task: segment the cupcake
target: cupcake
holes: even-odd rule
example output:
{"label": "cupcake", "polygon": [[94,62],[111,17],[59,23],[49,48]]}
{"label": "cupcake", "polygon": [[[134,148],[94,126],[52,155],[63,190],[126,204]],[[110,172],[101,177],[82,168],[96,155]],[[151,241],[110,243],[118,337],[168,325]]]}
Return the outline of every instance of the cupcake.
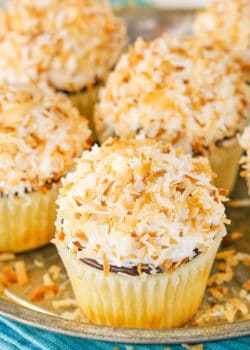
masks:
{"label": "cupcake", "polygon": [[66,268],[77,300],[84,313],[90,321],[96,324],[127,327],[156,328],[178,327],[191,318],[201,303],[212,263],[218,247],[225,232],[225,224],[224,208],[219,191],[212,183],[213,174],[207,159],[203,157],[194,158],[180,149],[174,149],[161,142],[150,139],[122,140],[109,138],[101,147],[94,146],[91,151],[86,151],[78,161],[75,171],[67,175],[59,195],[56,228],[55,243]]}
{"label": "cupcake", "polygon": [[0,86],[0,223],[0,251],[21,252],[41,246],[49,242],[54,234],[54,225],[56,213],[56,206],[55,202],[60,184],[61,177],[74,166],[73,158],[79,156],[83,149],[88,148],[91,134],[86,121],[72,105],[70,101],[62,94],[57,94],[48,89],[39,89],[32,86],[18,86],[4,84]]}
{"label": "cupcake", "polygon": [[79,109],[82,114],[91,117],[99,86],[103,83],[116,62],[125,43],[125,28],[121,20],[114,16],[110,7],[106,1],[101,6],[98,0],[49,0],[43,1],[13,0],[7,9],[2,11],[0,29],[0,81],[6,81],[10,83],[35,83],[44,81],[55,89],[68,95]]}
{"label": "cupcake", "polygon": [[241,173],[242,176],[246,178],[248,188],[249,196],[250,194],[250,126],[249,126],[247,127],[246,127],[243,133],[239,139],[240,140],[240,144],[245,152],[245,154],[241,159],[241,163],[243,167],[243,169]]}
{"label": "cupcake", "polygon": [[195,35],[203,41],[210,42],[218,41],[233,53],[234,57],[242,63],[246,75],[246,79],[250,80],[250,0],[216,0],[206,10],[202,11],[197,15],[194,26]]}
{"label": "cupcake", "polygon": [[217,175],[216,185],[231,190],[235,182],[241,150],[236,137],[237,133],[246,125],[249,112],[249,105],[250,87],[242,81],[242,76],[240,67],[222,47],[201,46],[198,41],[192,38],[175,39],[165,35],[148,43],[139,38],[134,46],[129,49],[128,53],[123,55],[116,68],[109,78],[106,87],[101,91],[99,103],[96,108],[95,115],[96,130],[101,143],[110,136],[125,138],[131,138],[138,134],[160,139],[175,146],[182,146],[185,150],[194,154],[206,154],[210,159],[212,168]]}

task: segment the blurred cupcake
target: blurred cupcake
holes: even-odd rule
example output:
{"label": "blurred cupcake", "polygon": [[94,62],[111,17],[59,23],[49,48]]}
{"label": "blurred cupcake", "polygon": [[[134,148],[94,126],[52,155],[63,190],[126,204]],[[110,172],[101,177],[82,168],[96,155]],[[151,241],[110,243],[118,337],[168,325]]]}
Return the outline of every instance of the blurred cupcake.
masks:
{"label": "blurred cupcake", "polygon": [[245,155],[242,157],[241,162],[242,165],[244,170],[241,173],[242,176],[246,178],[249,194],[250,196],[250,126],[249,126],[247,127],[246,127],[242,135],[239,139],[242,147],[245,152]]}
{"label": "blurred cupcake", "polygon": [[189,152],[196,154],[205,154],[209,156],[213,170],[218,176],[215,183],[219,186],[231,190],[235,181],[241,150],[236,137],[237,133],[243,129],[247,122],[246,116],[249,115],[249,104],[250,88],[243,82],[239,65],[220,47],[201,46],[195,39],[189,38],[176,39],[164,36],[147,43],[140,38],[136,43],[121,59],[108,80],[107,85],[100,94],[100,101],[96,108],[95,117],[96,128],[99,140],[103,142],[108,136],[117,136],[123,138],[130,138],[138,134],[142,134],[148,137],[157,138],[176,146],[181,146]]}
{"label": "blurred cupcake", "polygon": [[210,269],[215,255],[225,230],[223,223],[226,221],[219,191],[212,183],[212,171],[206,158],[202,157],[193,158],[179,149],[175,150],[152,139],[122,140],[110,138],[102,147],[94,146],[91,152],[84,152],[82,158],[78,160],[76,170],[65,178],[57,203],[58,207],[55,243],[69,275],[77,301],[89,320],[97,324],[130,327],[157,328],[178,327],[192,317],[201,303]]}
{"label": "blurred cupcake", "polygon": [[93,105],[96,100],[98,88],[104,81],[117,60],[125,44],[125,28],[121,20],[114,16],[110,7],[106,1],[101,4],[96,0],[47,0],[43,1],[13,0],[7,9],[1,13],[0,36],[0,81],[6,81],[12,83],[26,83],[44,81],[57,90],[67,94],[83,115],[91,116],[93,112]]}
{"label": "blurred cupcake", "polygon": [[195,35],[205,42],[210,42],[219,41],[224,46],[232,52],[236,59],[242,63],[244,68],[247,80],[250,80],[250,0],[216,0],[206,10],[202,11],[197,15],[194,26]]}
{"label": "blurred cupcake", "polygon": [[54,233],[54,224],[56,213],[56,199],[61,177],[73,167],[73,158],[79,156],[83,149],[88,148],[91,134],[86,121],[72,105],[70,101],[62,94],[56,94],[48,89],[40,90],[31,86],[20,86],[0,85],[0,223],[0,251],[7,251],[20,252],[41,246],[49,242]]}

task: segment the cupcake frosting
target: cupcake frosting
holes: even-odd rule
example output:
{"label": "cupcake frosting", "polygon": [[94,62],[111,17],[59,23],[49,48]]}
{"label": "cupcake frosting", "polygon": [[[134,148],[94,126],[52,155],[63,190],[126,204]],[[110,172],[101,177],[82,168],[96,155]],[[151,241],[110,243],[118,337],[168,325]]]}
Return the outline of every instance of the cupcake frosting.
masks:
{"label": "cupcake frosting", "polygon": [[176,39],[165,35],[150,42],[145,42],[139,38],[134,46],[129,49],[128,53],[123,55],[115,70],[109,77],[106,88],[101,91],[99,106],[97,106],[95,115],[96,127],[101,140],[105,140],[109,136],[116,136],[127,138],[139,134],[154,138],[159,138],[172,144],[181,145],[188,151],[200,149],[209,146],[217,141],[234,136],[246,124],[246,117],[249,107],[250,88],[242,80],[240,66],[232,60],[230,55],[220,47],[201,46],[196,39],[188,38]]}
{"label": "cupcake frosting", "polygon": [[63,180],[63,185],[57,202],[58,208],[56,225],[57,233],[57,239],[63,240],[69,249],[76,252],[78,259],[91,259],[104,266],[108,263],[115,266],[132,267],[144,264],[156,267],[163,267],[174,262],[179,264],[186,258],[191,259],[199,252],[205,252],[211,245],[215,236],[226,220],[220,192],[213,184],[213,175],[207,159],[202,157],[193,158],[180,149],[172,149],[166,144],[150,139],[123,140],[110,138],[100,148],[96,145],[89,151],[85,151],[82,157],[78,159],[76,169]]}
{"label": "cupcake frosting", "polygon": [[206,10],[202,11],[197,15],[194,26],[195,33],[198,37],[206,42],[213,41],[219,41],[230,50],[234,53],[237,58],[248,68],[250,68],[250,0],[216,0]]}
{"label": "cupcake frosting", "polygon": [[27,0],[13,0],[7,9],[0,12],[0,53],[0,81],[6,81],[12,83],[25,83],[45,81],[51,84],[59,90],[77,91],[104,80],[118,58],[125,43],[125,28],[121,20],[114,16],[110,7],[105,0],[102,4],[97,0],[48,0],[39,2]]}
{"label": "cupcake frosting", "polygon": [[70,170],[74,164],[73,158],[79,156],[84,148],[88,148],[91,134],[87,121],[84,117],[80,116],[78,111],[74,108],[69,100],[62,94],[57,94],[48,89],[41,90],[32,86],[24,86],[0,85],[0,195],[6,195],[11,196],[16,194],[23,196],[27,192],[34,190],[45,191],[47,185],[54,181],[57,181],[65,172]]}

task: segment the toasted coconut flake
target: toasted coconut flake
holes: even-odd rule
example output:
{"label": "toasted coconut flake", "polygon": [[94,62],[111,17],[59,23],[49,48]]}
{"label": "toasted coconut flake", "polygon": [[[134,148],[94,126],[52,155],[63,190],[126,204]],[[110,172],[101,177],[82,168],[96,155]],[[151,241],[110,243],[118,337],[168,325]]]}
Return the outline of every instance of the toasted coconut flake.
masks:
{"label": "toasted coconut flake", "polygon": [[56,282],[60,281],[61,277],[61,269],[60,267],[56,265],[53,265],[49,267],[48,271],[53,281]]}
{"label": "toasted coconut flake", "polygon": [[215,286],[217,287],[210,288],[208,289],[209,293],[213,296],[212,297],[220,301],[222,301],[227,296],[228,292],[228,288],[227,288],[223,286]]}
{"label": "toasted coconut flake", "polygon": [[239,232],[235,231],[237,232],[232,232],[230,236],[233,241],[236,241],[242,238],[243,237],[243,233],[241,232]]}
{"label": "toasted coconut flake", "polygon": [[227,321],[227,322],[231,323],[234,322],[237,311],[236,307],[231,303],[229,302],[227,302],[225,306],[224,316]]}
{"label": "toasted coconut flake", "polygon": [[15,254],[13,253],[1,253],[0,256],[0,262],[6,262],[11,261],[15,259]]}
{"label": "toasted coconut flake", "polygon": [[34,261],[33,262],[36,267],[40,268],[44,268],[44,261],[38,259],[34,259]]}
{"label": "toasted coconut flake", "polygon": [[217,260],[221,260],[225,259],[234,255],[236,251],[234,250],[236,249],[231,249],[229,250],[221,251],[216,254],[216,258]]}
{"label": "toasted coconut flake", "polygon": [[51,278],[49,273],[48,272],[44,274],[43,277],[43,284],[46,285],[53,285],[54,283]]}
{"label": "toasted coconut flake", "polygon": [[12,284],[17,282],[17,276],[15,271],[12,266],[8,265],[7,265],[3,267],[2,272],[1,281],[4,286],[8,287],[12,285]]}
{"label": "toasted coconut flake", "polygon": [[28,300],[34,302],[35,302],[46,298],[45,297],[46,292],[50,292],[52,293],[52,297],[56,295],[58,291],[58,286],[54,285],[41,285],[34,288],[29,295]]}
{"label": "toasted coconut flake", "polygon": [[24,286],[28,284],[29,280],[25,263],[24,261],[18,261],[16,262],[15,262],[14,266],[17,278],[17,282],[20,286]]}
{"label": "toasted coconut flake", "polygon": [[77,307],[77,303],[75,299],[63,299],[61,300],[54,300],[52,303],[53,308],[57,310],[60,309],[70,308],[74,308]]}
{"label": "toasted coconut flake", "polygon": [[244,283],[243,282],[242,288],[246,290],[246,291],[250,291],[250,279],[248,280]]}

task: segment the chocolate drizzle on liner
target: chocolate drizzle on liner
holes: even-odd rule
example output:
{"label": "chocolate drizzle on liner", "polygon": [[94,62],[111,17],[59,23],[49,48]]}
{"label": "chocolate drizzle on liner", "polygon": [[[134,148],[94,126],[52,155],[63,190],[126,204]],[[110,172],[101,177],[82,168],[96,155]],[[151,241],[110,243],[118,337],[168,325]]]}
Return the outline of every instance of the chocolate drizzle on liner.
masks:
{"label": "chocolate drizzle on liner", "polygon": [[[137,266],[130,267],[126,267],[122,266],[121,267],[113,265],[109,265],[109,272],[126,274],[132,276],[138,276],[143,273],[144,273],[148,275],[153,274],[164,273],[165,271],[159,266],[142,265],[139,273],[139,270]],[[99,270],[103,271],[104,269],[103,265],[99,263],[95,260],[94,259],[82,258],[81,261],[90,266]],[[198,256],[201,252],[196,248],[194,250],[195,255],[194,255],[193,259]],[[178,263],[173,263],[169,269],[170,271],[172,267],[178,267]]]}

